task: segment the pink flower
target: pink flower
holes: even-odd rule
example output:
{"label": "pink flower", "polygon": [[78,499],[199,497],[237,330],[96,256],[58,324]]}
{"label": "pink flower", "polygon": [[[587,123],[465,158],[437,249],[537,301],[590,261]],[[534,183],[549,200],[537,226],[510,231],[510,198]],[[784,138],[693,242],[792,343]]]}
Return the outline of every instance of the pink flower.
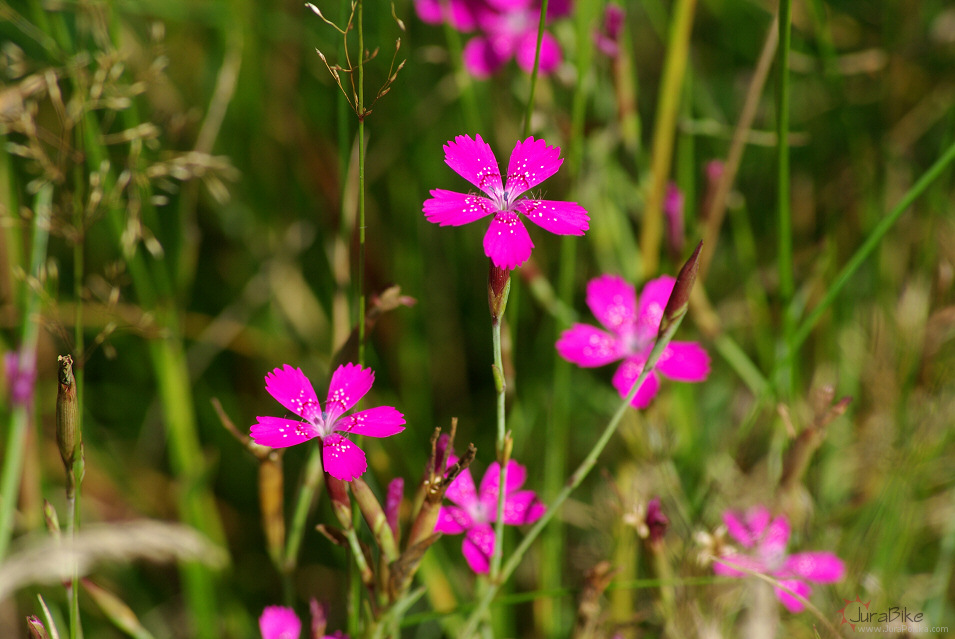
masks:
{"label": "pink flower", "polygon": [[[598,367],[623,359],[613,378],[612,382],[621,397],[626,397],[639,376],[653,346],[667,302],[676,280],[668,275],[646,283],[638,302],[634,288],[619,276],[605,275],[589,281],[587,289],[587,303],[594,315],[609,332],[590,325],[578,323],[562,333],[556,345],[561,357],[582,367]],[[698,343],[671,341],[664,351],[654,370],[649,375],[635,395],[631,405],[637,408],[645,408],[657,393],[660,385],[658,372],[677,381],[696,382],[703,381],[709,373],[710,363],[708,354]]]}
{"label": "pink flower", "polygon": [[478,134],[475,140],[464,134],[444,145],[445,161],[452,169],[482,191],[486,195],[467,194],[439,189],[430,190],[432,197],[424,202],[423,211],[427,220],[442,226],[460,226],[492,214],[490,226],[484,238],[485,254],[500,268],[513,269],[521,265],[529,258],[534,245],[519,215],[523,215],[542,228],[558,235],[582,235],[589,227],[589,214],[577,203],[525,198],[519,196],[556,173],[563,161],[559,156],[560,150],[532,137],[516,144],[511,154],[508,166],[506,184],[502,184],[500,170],[489,145]]}
{"label": "pink flower", "polygon": [[[541,0],[415,0],[416,11],[423,21],[433,24],[438,24],[446,20],[457,30],[464,32],[478,30],[478,34],[467,43],[463,52],[464,63],[469,72],[476,77],[485,78],[499,70],[510,58],[515,57],[519,66],[526,72],[532,72],[536,51],[536,43],[541,7]],[[542,39],[539,68],[542,73],[549,73],[559,65],[562,55],[556,39],[549,33],[545,32]],[[570,0],[552,0],[548,5],[548,20],[570,14]]]}
{"label": "pink flower", "polygon": [[[714,572],[720,576],[745,577],[745,573],[737,569],[742,568],[776,578],[780,584],[804,598],[808,598],[812,590],[807,581],[819,583],[834,583],[843,578],[845,571],[844,563],[831,552],[807,552],[787,555],[785,551],[790,535],[789,521],[782,515],[773,519],[768,509],[758,505],[740,516],[728,510],[723,516],[728,532],[748,553],[724,554],[714,560]],[[804,605],[783,588],[775,587],[775,594],[787,609],[794,613],[803,611]]]}
{"label": "pink flower", "polygon": [[368,409],[345,416],[345,412],[352,408],[370,389],[374,380],[374,371],[354,364],[341,365],[332,375],[324,412],[308,379],[301,370],[286,364],[282,369],[277,368],[265,377],[266,389],[277,401],[304,420],[259,416],[251,429],[251,437],[259,444],[276,448],[292,446],[317,437],[321,438],[324,468],[331,476],[344,481],[350,481],[364,473],[367,466],[363,451],[340,433],[379,437],[391,436],[402,431],[405,423],[404,416],[393,407],[385,406]]}
{"label": "pink flower", "polygon": [[[488,467],[477,492],[469,469],[465,469],[448,487],[446,497],[457,505],[441,507],[434,531],[446,534],[466,533],[461,550],[474,573],[488,573],[495,542],[495,533],[491,525],[496,520],[500,473],[500,465],[495,461]],[[543,515],[545,508],[532,490],[519,490],[525,481],[527,473],[525,467],[512,460],[507,465],[505,487],[504,522],[508,525],[522,525],[535,522]],[[448,467],[457,462],[457,458],[452,455],[448,462]]]}
{"label": "pink flower", "polygon": [[594,41],[598,50],[610,58],[616,58],[619,54],[619,42],[624,23],[626,17],[625,10],[620,6],[612,2],[607,4],[604,11],[603,22],[601,30],[594,33]]}
{"label": "pink flower", "polygon": [[6,380],[9,391],[10,402],[14,406],[32,407],[37,372],[36,367],[35,354],[24,349],[17,351],[9,351],[5,353],[3,358]]}
{"label": "pink flower", "polygon": [[301,622],[295,612],[290,608],[279,606],[269,606],[264,609],[259,619],[259,623],[262,639],[298,639],[301,631]]}

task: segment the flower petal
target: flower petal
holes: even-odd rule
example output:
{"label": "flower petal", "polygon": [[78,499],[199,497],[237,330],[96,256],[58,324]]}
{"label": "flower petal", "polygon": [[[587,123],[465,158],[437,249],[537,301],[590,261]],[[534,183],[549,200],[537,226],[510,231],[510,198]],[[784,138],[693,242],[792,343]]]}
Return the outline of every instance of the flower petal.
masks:
{"label": "flower petal", "polygon": [[320,434],[315,426],[306,422],[275,417],[260,416],[257,423],[252,426],[250,434],[253,440],[258,444],[275,448],[282,448],[299,444],[314,438]]}
{"label": "flower petal", "polygon": [[281,369],[277,368],[265,376],[266,391],[289,410],[313,423],[319,423],[321,419],[321,407],[316,394],[312,385],[301,369],[285,364]]}
{"label": "flower petal", "polygon": [[[481,481],[479,492],[482,503],[495,505],[492,511],[496,511],[500,474],[500,464],[495,461],[489,465]],[[505,496],[517,490],[526,482],[527,472],[525,467],[513,460],[509,460],[505,475]]]}
{"label": "flower petal", "polygon": [[[537,28],[527,31],[518,38],[516,45],[515,57],[518,65],[521,69],[528,73],[533,71],[536,53],[537,37]],[[554,36],[545,31],[541,43],[539,66],[540,73],[549,74],[558,67],[562,59],[562,54],[559,44]]]}
{"label": "flower petal", "polygon": [[577,203],[560,201],[523,199],[515,204],[514,209],[527,216],[530,221],[551,232],[560,235],[570,235],[581,236],[589,227],[589,215],[585,209]]}
{"label": "flower petal", "polygon": [[556,344],[556,348],[561,357],[582,367],[599,367],[620,359],[623,355],[623,346],[618,337],[593,326],[582,324],[576,324],[563,332]]}
{"label": "flower petal", "polygon": [[454,506],[442,506],[439,512],[437,521],[433,532],[447,534],[460,534],[471,528],[474,524],[472,519],[465,509]]}
{"label": "flower petal", "polygon": [[586,301],[588,306],[594,315],[605,327],[618,334],[631,331],[636,318],[636,295],[634,287],[621,277],[614,275],[604,275],[590,280],[587,286]]}
{"label": "flower petal", "polygon": [[445,157],[445,163],[466,180],[486,193],[499,193],[503,188],[499,167],[496,159],[489,145],[477,134],[474,139],[467,135],[459,135],[444,145]]}
{"label": "flower petal", "polygon": [[430,192],[433,197],[426,200],[423,205],[423,211],[427,220],[442,226],[458,226],[466,224],[496,212],[496,207],[492,201],[479,195],[466,194],[440,189],[435,189]]}
{"label": "flower petal", "polygon": [[[780,602],[792,613],[799,613],[804,609],[804,605],[790,593],[777,587],[773,589]],[[780,580],[779,583],[800,596],[805,599],[809,597],[812,591],[811,587],[803,581],[794,580]]]}
{"label": "flower petal", "polygon": [[655,369],[671,379],[687,382],[697,382],[704,381],[710,372],[710,357],[700,344],[693,342],[687,342],[671,341],[662,354]]}
{"label": "flower petal", "polygon": [[[527,490],[510,493],[506,496],[504,515],[505,524],[518,526],[533,523],[543,515],[546,509],[544,505],[538,498],[534,491]],[[495,516],[493,520],[496,520],[496,509],[494,510]]]}
{"label": "flower petal", "polygon": [[490,558],[493,553],[495,541],[495,534],[490,525],[482,524],[471,528],[467,533],[463,542],[462,551],[469,565],[474,572],[480,574],[485,574],[489,571],[490,563]]}
{"label": "flower petal", "polygon": [[845,573],[845,566],[842,560],[834,554],[829,552],[803,552],[789,556],[783,568],[780,572],[789,575],[794,575],[812,581],[822,583],[833,583],[842,579]]}
{"label": "flower petal", "polygon": [[[479,502],[473,478],[469,468],[465,468],[458,476],[448,487],[445,494],[446,498],[464,508],[468,509]],[[457,461],[449,459],[448,466],[452,465]]]}
{"label": "flower petal", "polygon": [[367,467],[365,455],[361,449],[352,442],[338,434],[332,434],[323,439],[323,460],[324,468],[331,476],[344,481],[350,481],[364,473]]}
{"label": "flower petal", "polygon": [[733,577],[744,577],[749,575],[744,570],[761,573],[765,573],[768,567],[759,560],[748,555],[740,554],[727,554],[713,559],[713,567],[714,571],[717,575]]}
{"label": "flower petal", "polygon": [[262,639],[298,639],[301,631],[301,622],[295,613],[293,609],[280,606],[268,606],[263,611],[259,619],[259,625]]}
{"label": "flower petal", "polygon": [[[621,398],[627,397],[643,369],[644,361],[634,356],[624,361],[617,370],[613,377],[612,382]],[[659,391],[659,378],[655,372],[651,371],[630,404],[638,409],[646,408]]]}
{"label": "flower petal", "polygon": [[758,542],[758,549],[761,556],[763,556],[770,565],[779,565],[784,556],[790,535],[790,528],[788,520],[784,515],[773,518],[764,531]]}
{"label": "flower petal", "polygon": [[763,506],[755,506],[744,514],[739,515],[732,511],[724,512],[723,519],[729,533],[738,543],[747,548],[753,548],[763,536],[771,518],[769,510]]}
{"label": "flower petal", "polygon": [[663,313],[675,283],[675,278],[668,276],[664,276],[648,282],[641,291],[639,298],[637,312],[637,333],[639,338],[646,340],[655,337],[660,325]]}
{"label": "flower petal", "polygon": [[393,407],[387,406],[380,406],[351,414],[339,420],[335,426],[335,430],[373,437],[387,437],[398,433],[404,430],[405,420],[403,414]]}
{"label": "flower petal", "polygon": [[450,18],[449,22],[457,31],[472,31],[476,25],[475,18],[468,3],[460,0],[416,0],[414,2],[417,14],[425,22],[431,24],[439,24]]}
{"label": "flower petal", "polygon": [[525,140],[517,142],[510,156],[507,173],[506,189],[512,202],[517,196],[539,184],[556,173],[563,161],[559,156],[561,148],[554,146],[548,146],[544,140],[529,137]]}
{"label": "flower petal", "polygon": [[499,212],[492,220],[483,242],[485,253],[497,267],[505,269],[514,269],[522,265],[530,256],[534,245],[525,227],[516,214],[505,212]]}
{"label": "flower petal", "polygon": [[330,425],[334,423],[340,415],[354,406],[370,389],[374,381],[374,372],[369,368],[363,368],[358,365],[350,363],[339,366],[333,374],[329,386],[329,390],[326,402],[325,422]]}

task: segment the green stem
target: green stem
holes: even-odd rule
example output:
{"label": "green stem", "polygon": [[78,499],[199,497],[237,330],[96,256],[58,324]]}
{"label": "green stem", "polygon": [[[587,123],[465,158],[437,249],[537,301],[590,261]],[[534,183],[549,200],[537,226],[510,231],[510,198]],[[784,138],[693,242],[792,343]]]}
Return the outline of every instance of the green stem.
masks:
{"label": "green stem", "polygon": [[640,249],[644,278],[652,277],[657,271],[661,241],[663,233],[663,215],[662,206],[671,165],[677,118],[687,60],[696,0],[677,0],[671,25],[652,143],[651,183],[644,212],[640,244]]}
{"label": "green stem", "polygon": [[497,518],[495,524],[495,540],[491,559],[490,578],[492,583],[496,583],[500,571],[503,554],[504,512],[506,489],[506,474],[509,455],[506,450],[506,384],[504,373],[501,340],[501,328],[503,317],[503,312],[500,317],[492,319],[492,337],[494,364],[494,374],[497,399],[496,413],[497,423],[496,451],[499,464],[499,485],[497,507]]}
{"label": "green stem", "polygon": [[614,434],[637,392],[657,363],[685,316],[685,312],[669,324],[664,334],[658,336],[641,373],[605,428],[597,442],[569,479],[557,497],[549,504],[543,516],[533,525],[504,565],[498,578],[490,582],[470,615],[460,636],[466,639],[474,635],[478,624],[486,615],[490,604],[497,592],[518,566],[531,545],[555,516],[560,508],[570,495],[582,482],[593,468],[597,459]]}
{"label": "green stem", "polygon": [[[357,18],[358,54],[358,79],[356,111],[358,116],[358,231],[359,237],[357,273],[358,303],[358,365],[363,366],[365,359],[365,179],[365,142],[364,119],[366,115],[364,107],[364,62],[365,56],[363,22],[363,0],[357,0],[356,12]],[[351,635],[356,636],[359,632],[361,621],[361,582],[354,569],[349,569],[348,574],[349,589],[348,626]],[[355,564],[362,573],[361,578],[368,568],[354,532],[354,526],[358,524],[358,513],[356,509],[353,513],[353,526],[349,533],[349,541]]]}
{"label": "green stem", "polygon": [[526,109],[523,133],[524,140],[531,135],[531,123],[535,98],[536,88],[539,72],[540,56],[543,37],[545,29],[548,4],[548,0],[543,0],[541,7],[539,20],[534,62],[530,82],[529,96]]}
{"label": "green stem", "polygon": [[[792,306],[794,291],[793,242],[791,223],[789,149],[788,143],[790,87],[788,70],[791,41],[792,0],[780,0],[779,13],[778,61],[777,66],[778,79],[777,90],[777,162],[778,262],[780,299],[783,310],[783,339],[786,352],[792,352],[795,327],[795,318]],[[785,377],[782,381],[782,389],[787,396],[791,395],[794,382],[794,360],[790,360],[788,365],[779,370]]]}
{"label": "green stem", "polygon": [[[0,501],[0,558],[4,558],[12,537],[22,471],[26,433],[31,420],[32,403],[22,403],[12,407],[10,425],[8,432],[2,474],[0,478],[0,493],[3,497]],[[22,324],[18,356],[18,367],[22,370],[35,370],[39,325],[40,295],[38,290],[28,284],[24,288]],[[30,271],[31,279],[38,282],[46,259],[51,214],[53,186],[45,183],[36,195]]]}

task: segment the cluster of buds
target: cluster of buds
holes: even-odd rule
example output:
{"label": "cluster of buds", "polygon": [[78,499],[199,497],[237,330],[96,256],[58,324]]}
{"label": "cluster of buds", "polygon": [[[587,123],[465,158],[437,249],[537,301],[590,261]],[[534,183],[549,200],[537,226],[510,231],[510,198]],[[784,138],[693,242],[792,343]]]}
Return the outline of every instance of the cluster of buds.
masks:
{"label": "cluster of buds", "polygon": [[343,529],[322,525],[317,528],[335,544],[347,546],[352,527],[352,497],[372,533],[378,551],[376,564],[371,549],[361,546],[362,560],[358,561],[362,574],[362,580],[370,596],[376,616],[398,602],[407,594],[413,578],[427,549],[442,536],[434,531],[446,489],[472,463],[477,450],[472,443],[460,460],[448,467],[448,461],[452,453],[457,420],[452,420],[450,435],[441,436],[441,428],[436,428],[431,439],[431,450],[424,475],[415,494],[408,533],[403,541],[399,515],[404,483],[400,477],[389,483],[384,507],[369,486],[361,477],[345,482],[325,474],[326,485],[336,518]]}

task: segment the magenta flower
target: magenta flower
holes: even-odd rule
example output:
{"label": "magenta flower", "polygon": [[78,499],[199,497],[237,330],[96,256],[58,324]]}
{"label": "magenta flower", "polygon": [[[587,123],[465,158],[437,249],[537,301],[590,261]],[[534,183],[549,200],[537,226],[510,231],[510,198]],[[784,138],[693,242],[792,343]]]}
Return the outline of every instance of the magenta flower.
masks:
{"label": "magenta flower", "polygon": [[280,606],[269,606],[264,609],[259,619],[259,626],[263,639],[298,639],[301,631],[301,621],[291,608]]}
{"label": "magenta flower", "polygon": [[[488,467],[477,491],[469,469],[465,469],[448,487],[446,497],[457,505],[441,507],[434,531],[446,534],[466,533],[461,550],[474,573],[488,573],[495,542],[495,533],[491,524],[496,521],[500,474],[500,465],[495,461]],[[545,508],[532,490],[519,490],[524,483],[527,475],[525,467],[511,460],[506,468],[504,518],[504,524],[517,526],[535,522],[543,515]],[[449,467],[458,461],[452,454],[448,462]]]}
{"label": "magenta flower", "polygon": [[[638,302],[634,288],[619,276],[605,275],[589,281],[587,288],[587,303],[594,315],[609,332],[590,325],[578,323],[562,333],[555,347],[562,358],[583,367],[598,367],[623,359],[611,381],[621,397],[626,397],[639,376],[653,346],[667,302],[676,280],[668,275],[646,283]],[[649,374],[631,402],[635,408],[645,408],[658,392],[660,383],[658,373],[677,381],[696,382],[703,381],[709,373],[710,363],[708,354],[698,343],[671,341],[664,351],[654,370]]]}
{"label": "magenta flower", "polygon": [[301,370],[286,364],[282,369],[277,368],[265,377],[266,389],[277,401],[304,420],[259,416],[251,429],[251,437],[259,444],[276,448],[288,447],[319,437],[322,443],[324,468],[331,476],[344,481],[350,481],[364,473],[367,466],[364,452],[340,433],[379,437],[391,436],[402,431],[405,423],[404,416],[393,407],[387,406],[372,408],[344,416],[370,389],[374,380],[374,371],[354,364],[341,365],[332,375],[324,412],[308,379]]}
{"label": "magenta flower", "polygon": [[598,50],[602,53],[611,58],[616,58],[619,54],[619,43],[626,16],[625,10],[620,6],[612,2],[606,5],[604,12],[603,21],[601,30],[594,33],[594,41]]}
{"label": "magenta flower", "polygon": [[432,197],[424,202],[423,211],[427,220],[442,226],[460,226],[490,215],[494,216],[483,241],[486,254],[498,268],[513,269],[520,266],[529,258],[534,245],[519,216],[523,215],[542,228],[558,235],[582,235],[589,227],[589,214],[577,203],[526,198],[519,196],[556,173],[563,161],[559,156],[560,150],[532,137],[516,144],[509,159],[506,183],[502,183],[499,167],[489,145],[478,135],[472,140],[470,136],[462,135],[444,145],[445,161],[452,169],[482,191],[485,195],[467,194],[439,189],[430,190]]}
{"label": "magenta flower", "polygon": [[32,407],[34,391],[37,373],[36,367],[35,354],[24,349],[5,352],[3,359],[6,381],[9,392],[10,401],[13,406],[21,406]]}
{"label": "magenta flower", "polygon": [[[457,30],[466,32],[478,30],[478,34],[467,43],[463,52],[465,66],[472,75],[481,78],[487,78],[498,70],[514,56],[521,69],[529,73],[533,68],[536,51],[537,34],[541,8],[541,0],[415,0],[416,11],[423,21],[434,24],[447,21]],[[555,38],[549,33],[545,32],[542,39],[539,68],[542,73],[550,73],[558,66],[562,58],[560,47]],[[551,0],[548,5],[548,20],[570,14],[570,0]]]}
{"label": "magenta flower", "polygon": [[[806,552],[789,555],[785,552],[790,535],[789,523],[785,516],[781,515],[773,519],[766,507],[758,506],[751,509],[746,513],[738,515],[730,511],[724,512],[723,519],[729,533],[748,553],[725,553],[714,559],[713,569],[719,576],[742,577],[748,576],[740,568],[774,577],[781,585],[806,599],[813,591],[806,581],[820,583],[833,583],[841,580],[845,572],[845,565],[835,554],[827,552]],[[796,613],[802,611],[804,607],[802,603],[785,590],[777,586],[774,591],[777,597],[789,611]]]}

